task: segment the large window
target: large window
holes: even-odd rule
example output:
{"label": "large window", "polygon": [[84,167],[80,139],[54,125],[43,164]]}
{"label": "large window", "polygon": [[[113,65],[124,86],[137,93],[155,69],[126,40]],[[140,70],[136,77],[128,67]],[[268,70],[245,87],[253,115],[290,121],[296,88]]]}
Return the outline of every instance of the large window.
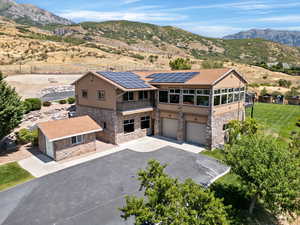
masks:
{"label": "large window", "polygon": [[196,104],[200,106],[209,106],[210,96],[210,90],[208,89],[197,89],[196,92]]}
{"label": "large window", "polygon": [[244,93],[245,88],[243,87],[241,88],[228,88],[218,89],[214,90],[214,105],[226,104],[234,102],[236,102],[244,100],[244,96],[245,92]]}
{"label": "large window", "polygon": [[181,93],[180,89],[170,89],[169,92],[169,98],[170,102],[168,103],[179,104],[180,102],[180,93]]}
{"label": "large window", "polygon": [[71,144],[74,145],[79,144],[83,142],[83,136],[81,135],[77,135],[79,136],[75,136],[71,137]]}
{"label": "large window", "polygon": [[150,116],[144,116],[146,117],[141,117],[141,129],[151,128],[150,127]]}
{"label": "large window", "polygon": [[97,92],[97,96],[98,100],[103,101],[105,100],[105,91],[103,90],[98,90]]}
{"label": "large window", "polygon": [[162,90],[164,91],[159,91],[159,102],[162,103],[168,103],[168,91],[166,90]]}
{"label": "large window", "polygon": [[139,99],[142,100],[148,99],[148,91],[139,91]]}
{"label": "large window", "polygon": [[129,133],[134,132],[134,119],[130,119],[132,120],[124,120],[123,124],[124,126],[124,133]]}
{"label": "large window", "polygon": [[123,101],[133,101],[134,99],[134,93],[132,92],[127,92],[123,94]]}
{"label": "large window", "polygon": [[195,90],[191,89],[187,89],[183,90],[183,104],[185,104],[194,105],[195,103]]}

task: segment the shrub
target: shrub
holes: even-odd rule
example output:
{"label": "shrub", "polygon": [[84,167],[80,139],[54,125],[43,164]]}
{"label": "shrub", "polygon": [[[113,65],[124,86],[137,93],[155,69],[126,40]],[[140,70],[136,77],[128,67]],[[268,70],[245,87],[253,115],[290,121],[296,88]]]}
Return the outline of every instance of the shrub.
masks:
{"label": "shrub", "polygon": [[74,104],[75,102],[75,97],[69,97],[67,100],[68,103],[70,104]]}
{"label": "shrub", "polygon": [[64,99],[58,101],[60,102],[58,103],[62,104],[66,104],[68,102]]}
{"label": "shrub", "polygon": [[31,111],[32,107],[32,106],[31,102],[27,101],[23,101],[23,105],[25,110],[25,113],[29,113]]}
{"label": "shrub", "polygon": [[170,66],[172,70],[187,70],[191,69],[191,66],[190,61],[191,60],[182,58],[178,58],[173,61],[171,61],[169,62],[169,66]]}
{"label": "shrub", "polygon": [[42,103],[40,99],[38,98],[27,98],[29,99],[25,99],[25,103],[26,101],[31,103],[31,107],[30,111],[39,110],[41,109]]}
{"label": "shrub", "polygon": [[207,61],[203,61],[202,64],[201,63],[203,69],[210,69],[223,68],[223,62],[218,61],[206,60]]}
{"label": "shrub", "polygon": [[38,143],[38,131],[36,130],[31,131],[28,129],[24,128],[20,130],[16,133],[17,142],[21,144],[25,144],[30,143],[34,146],[36,146]]}
{"label": "shrub", "polygon": [[51,106],[52,103],[48,101],[44,102],[43,101],[43,106],[47,107]]}

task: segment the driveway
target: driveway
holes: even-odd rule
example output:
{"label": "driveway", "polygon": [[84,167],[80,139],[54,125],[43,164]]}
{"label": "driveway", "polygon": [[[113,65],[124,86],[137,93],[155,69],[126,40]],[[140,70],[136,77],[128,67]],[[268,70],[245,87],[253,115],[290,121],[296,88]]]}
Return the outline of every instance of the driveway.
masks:
{"label": "driveway", "polygon": [[229,171],[228,167],[211,158],[198,154],[169,146],[150,152],[138,152],[127,149],[50,174],[0,193],[0,225],[84,225],[132,225],[133,221],[123,221],[120,217],[120,213],[118,208],[123,206],[125,196],[133,194],[141,196],[142,192],[138,191],[139,187],[139,183],[137,180],[137,171],[146,167],[149,159],[155,159],[168,164],[166,172],[172,176],[177,177],[181,180],[188,178],[192,178],[196,183],[207,185],[216,179]]}

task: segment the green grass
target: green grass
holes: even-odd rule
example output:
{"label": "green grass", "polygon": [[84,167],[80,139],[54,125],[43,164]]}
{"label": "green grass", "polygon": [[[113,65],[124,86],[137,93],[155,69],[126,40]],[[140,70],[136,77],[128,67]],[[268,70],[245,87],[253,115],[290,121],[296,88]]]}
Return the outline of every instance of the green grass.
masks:
{"label": "green grass", "polygon": [[30,180],[34,178],[29,172],[20,167],[18,163],[15,162],[6,164],[0,166],[0,191],[16,185]]}
{"label": "green grass", "polygon": [[[274,135],[280,137],[278,138],[284,141],[288,141],[292,131],[300,132],[300,128],[296,126],[296,122],[300,119],[300,107],[295,105],[281,105],[275,104],[259,103],[255,103],[254,110],[254,117],[259,123],[263,125],[263,130],[268,134]],[[250,116],[251,108],[247,108],[247,116]]]}

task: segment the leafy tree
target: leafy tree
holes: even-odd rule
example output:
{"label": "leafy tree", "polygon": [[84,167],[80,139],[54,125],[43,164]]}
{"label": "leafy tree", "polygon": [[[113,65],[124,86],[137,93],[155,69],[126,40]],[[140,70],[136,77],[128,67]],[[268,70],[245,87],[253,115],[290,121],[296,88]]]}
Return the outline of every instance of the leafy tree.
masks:
{"label": "leafy tree", "polygon": [[284,79],[280,79],[278,82],[278,84],[280,87],[284,87],[289,88],[292,84],[292,82]]}
{"label": "leafy tree", "polygon": [[147,169],[139,171],[138,178],[141,183],[140,190],[145,190],[144,194],[145,198],[140,198],[133,196],[126,196],[126,205],[120,209],[122,213],[121,217],[126,220],[131,216],[135,216],[135,225],[143,225],[147,224],[152,225],[158,224],[163,225],[211,225],[220,224],[224,225],[229,224],[228,216],[226,210],[228,208],[223,205],[222,200],[215,197],[213,192],[195,183],[190,179],[188,179],[182,183],[164,173],[165,165],[160,165],[160,163],[154,160],[149,161]]}
{"label": "leafy tree", "polygon": [[223,62],[210,60],[205,60],[207,61],[203,61],[201,65],[202,67],[202,68],[206,69],[210,69],[223,68],[224,66],[223,67]]}
{"label": "leafy tree", "polygon": [[189,59],[179,58],[175,59],[174,61],[170,61],[169,64],[170,68],[173,70],[187,70],[191,69],[191,64]]}
{"label": "leafy tree", "polygon": [[242,135],[252,135],[256,133],[257,133],[259,126],[256,120],[251,118],[247,118],[246,120],[242,121],[237,120],[233,120],[228,123],[229,142],[228,144],[232,144],[236,142],[240,139]]}
{"label": "leafy tree", "polygon": [[226,145],[226,163],[231,166],[232,171],[241,177],[242,182],[246,185],[247,189],[252,200],[249,209],[249,213],[252,214],[258,200],[266,208],[276,215],[282,215],[286,213],[299,213],[300,199],[300,179],[299,162],[289,150],[282,147],[275,138],[256,134],[254,135],[242,136],[239,141],[230,146]]}
{"label": "leafy tree", "polygon": [[0,73],[0,140],[7,135],[15,128],[20,124],[22,117],[24,113],[24,108],[21,99],[18,95],[14,88],[10,87],[4,80],[4,78],[1,72]]}
{"label": "leafy tree", "polygon": [[260,96],[264,96],[268,94],[267,89],[265,87],[261,90],[260,95]]}
{"label": "leafy tree", "polygon": [[298,96],[300,95],[300,92],[296,89],[298,88],[292,87],[290,91],[289,91],[285,94],[287,97],[291,97]]}

